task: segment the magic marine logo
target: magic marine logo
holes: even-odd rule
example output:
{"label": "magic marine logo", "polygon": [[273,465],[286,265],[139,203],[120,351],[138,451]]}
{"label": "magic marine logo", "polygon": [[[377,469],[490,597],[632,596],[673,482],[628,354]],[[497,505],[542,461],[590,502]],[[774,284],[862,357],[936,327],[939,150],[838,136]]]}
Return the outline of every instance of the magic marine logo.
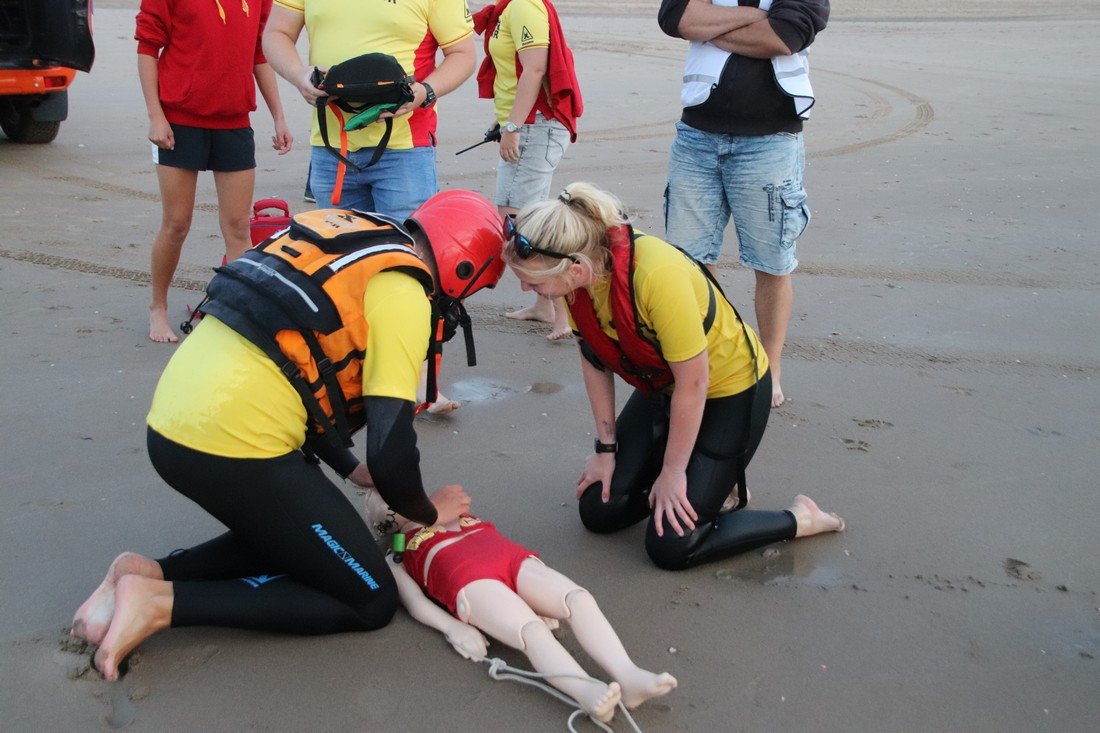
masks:
{"label": "magic marine logo", "polygon": [[336,556],[350,568],[373,590],[378,590],[380,586],[374,579],[346,549],[335,540],[321,524],[317,523],[311,527],[326,546],[330,548]]}

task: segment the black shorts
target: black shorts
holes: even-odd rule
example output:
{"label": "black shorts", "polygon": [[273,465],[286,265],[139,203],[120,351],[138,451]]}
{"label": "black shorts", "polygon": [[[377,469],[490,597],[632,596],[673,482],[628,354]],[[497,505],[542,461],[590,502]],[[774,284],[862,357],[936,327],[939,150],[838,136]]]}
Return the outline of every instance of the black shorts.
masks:
{"label": "black shorts", "polygon": [[153,163],[167,166],[196,171],[207,170],[222,172],[250,170],[256,168],[254,132],[250,127],[231,129],[211,129],[171,124],[175,140],[175,149],[168,150],[152,146]]}

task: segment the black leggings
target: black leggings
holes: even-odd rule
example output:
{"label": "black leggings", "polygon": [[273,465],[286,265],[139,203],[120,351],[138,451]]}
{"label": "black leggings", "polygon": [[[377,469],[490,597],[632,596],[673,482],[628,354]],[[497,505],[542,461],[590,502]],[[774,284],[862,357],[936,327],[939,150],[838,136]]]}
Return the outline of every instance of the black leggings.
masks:
{"label": "black leggings", "polygon": [[299,634],[320,634],[373,629],[385,626],[396,612],[398,600],[395,581],[366,524],[339,488],[326,478],[319,467],[297,452],[270,459],[236,459],[209,455],[180,445],[149,429],[148,452],[154,468],[169,485],[198,504],[227,527],[230,531],[194,548],[176,551],[158,561],[175,592],[171,626],[212,625]]}
{"label": "black leggings", "polygon": [[[719,511],[761,441],[771,408],[771,379],[769,370],[754,387],[730,397],[707,399],[698,436],[687,469],[687,497],[698,515],[695,530],[680,537],[666,525],[663,538],[657,535],[652,518],[647,526],[646,549],[653,562],[663,569],[678,570],[741,553],[771,543],[795,537],[796,523],[790,511]],[[649,397],[635,390],[617,419],[618,452],[608,503],[601,502],[602,482],[597,482],[584,492],[580,501],[580,515],[585,527],[596,533],[611,533],[632,525],[650,515],[648,495],[661,470],[668,436],[670,397],[659,395]]]}

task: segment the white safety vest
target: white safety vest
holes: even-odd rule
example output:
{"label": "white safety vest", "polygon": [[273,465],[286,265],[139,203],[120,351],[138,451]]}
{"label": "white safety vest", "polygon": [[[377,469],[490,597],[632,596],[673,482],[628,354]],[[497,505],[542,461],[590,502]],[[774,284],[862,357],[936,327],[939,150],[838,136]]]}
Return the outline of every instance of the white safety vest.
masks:
{"label": "white safety vest", "polygon": [[[681,93],[682,106],[689,107],[700,105],[706,101],[717,84],[730,53],[708,42],[692,41],[686,58]],[[808,47],[795,54],[775,57],[771,61],[776,81],[783,92],[792,98],[797,115],[802,119],[808,119],[815,100],[809,78]],[[713,0],[714,5],[730,7],[739,5],[737,0]],[[759,8],[766,11],[770,8],[772,0],[760,0]]]}

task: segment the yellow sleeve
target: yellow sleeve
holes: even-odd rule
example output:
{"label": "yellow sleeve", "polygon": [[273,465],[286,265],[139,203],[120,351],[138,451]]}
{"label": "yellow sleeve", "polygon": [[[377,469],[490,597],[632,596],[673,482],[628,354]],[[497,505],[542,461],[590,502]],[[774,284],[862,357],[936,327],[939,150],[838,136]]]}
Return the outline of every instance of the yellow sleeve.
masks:
{"label": "yellow sleeve", "polygon": [[513,0],[507,8],[510,12],[509,29],[517,52],[532,48],[549,47],[549,23],[546,8],[540,0]]}
{"label": "yellow sleeve", "polygon": [[391,397],[415,402],[421,365],[425,358],[431,333],[431,312],[430,303],[421,285],[409,275],[398,272],[383,272],[372,277],[364,293],[364,313],[369,329],[363,368],[363,396]]}
{"label": "yellow sleeve", "polygon": [[473,24],[466,0],[434,0],[428,20],[428,29],[440,47],[445,48],[465,39],[473,34]]}
{"label": "yellow sleeve", "polygon": [[306,0],[274,0],[274,5],[282,7],[293,12],[304,13]]}

